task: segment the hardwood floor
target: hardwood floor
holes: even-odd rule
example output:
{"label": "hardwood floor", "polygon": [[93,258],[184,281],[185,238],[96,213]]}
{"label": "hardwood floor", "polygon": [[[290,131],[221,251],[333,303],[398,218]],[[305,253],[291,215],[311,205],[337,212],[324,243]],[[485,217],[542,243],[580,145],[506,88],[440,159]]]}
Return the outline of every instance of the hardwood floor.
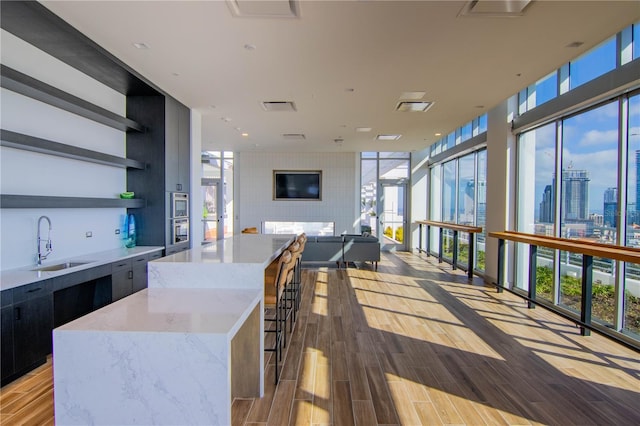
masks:
{"label": "hardwood floor", "polygon": [[[266,354],[266,391],[262,399],[235,399],[233,409],[233,425],[370,425],[385,424],[422,425],[457,424],[486,425],[573,424],[640,425],[640,354],[596,334],[583,338],[574,325],[541,308],[529,310],[523,300],[508,293],[496,293],[494,288],[484,287],[477,277],[472,286],[462,271],[451,271],[449,266],[409,253],[384,254],[377,273],[369,268],[340,270],[325,268],[303,270],[304,290],[301,308],[293,334],[289,335],[280,384],[273,386],[274,365]],[[53,424],[52,372],[50,362],[33,373],[2,389],[0,399],[1,424]]]}

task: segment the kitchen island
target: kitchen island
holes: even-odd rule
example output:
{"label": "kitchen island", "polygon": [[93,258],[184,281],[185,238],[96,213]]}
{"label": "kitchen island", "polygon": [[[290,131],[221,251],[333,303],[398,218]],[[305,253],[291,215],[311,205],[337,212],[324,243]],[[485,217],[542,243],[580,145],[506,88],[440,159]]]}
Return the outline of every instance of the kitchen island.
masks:
{"label": "kitchen island", "polygon": [[258,367],[250,364],[259,358],[260,345],[256,337],[259,327],[262,292],[257,290],[205,289],[155,289],[141,291],[54,330],[54,380],[56,425],[72,425],[186,424],[227,425],[231,424],[231,402],[233,397],[258,392],[259,380]]}
{"label": "kitchen island", "polygon": [[87,316],[54,330],[54,379],[56,424],[230,424],[232,397],[261,397],[264,393],[264,271],[294,240],[296,235],[241,234],[234,237],[158,259],[148,264],[148,289],[121,300]]}

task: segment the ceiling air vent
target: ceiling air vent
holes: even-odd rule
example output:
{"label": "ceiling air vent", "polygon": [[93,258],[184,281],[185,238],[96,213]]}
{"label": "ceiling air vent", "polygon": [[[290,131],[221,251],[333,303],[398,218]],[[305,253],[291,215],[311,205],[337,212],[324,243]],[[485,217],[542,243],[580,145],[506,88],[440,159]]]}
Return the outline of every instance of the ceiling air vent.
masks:
{"label": "ceiling air vent", "polygon": [[523,16],[525,10],[534,0],[473,0],[466,3],[458,15],[458,16],[477,17],[514,17]]}
{"label": "ceiling air vent", "polygon": [[433,106],[433,102],[423,101],[401,101],[396,105],[396,110],[402,112],[425,112]]}
{"label": "ceiling air vent", "polygon": [[227,0],[227,3],[233,16],[240,17],[285,18],[295,18],[299,17],[299,5],[297,0]]}
{"label": "ceiling air vent", "polygon": [[287,133],[282,135],[284,140],[293,141],[302,141],[306,140],[306,136],[304,134],[298,133]]}
{"label": "ceiling air vent", "polygon": [[262,107],[265,111],[276,112],[293,111],[297,111],[294,102],[290,101],[266,101],[261,103]]}

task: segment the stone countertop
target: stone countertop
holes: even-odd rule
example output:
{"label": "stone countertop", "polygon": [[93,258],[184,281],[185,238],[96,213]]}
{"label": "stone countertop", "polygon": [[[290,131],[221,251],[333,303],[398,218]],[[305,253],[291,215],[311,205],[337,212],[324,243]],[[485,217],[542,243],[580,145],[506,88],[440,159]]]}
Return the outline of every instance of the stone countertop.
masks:
{"label": "stone countertop", "polygon": [[296,234],[239,234],[232,237],[217,241],[207,245],[194,248],[155,260],[153,263],[191,263],[195,264],[208,263],[241,264],[258,264],[266,267],[296,238]]}
{"label": "stone countertop", "polygon": [[260,303],[262,292],[258,290],[208,289],[197,289],[149,288],[133,294],[57,328],[56,332],[69,331],[96,332],[177,333],[225,334],[228,339],[232,338],[254,308]]}
{"label": "stone countertop", "polygon": [[45,262],[41,266],[55,265],[68,262],[87,262],[81,265],[56,271],[34,271],[37,265],[32,265],[4,271],[0,271],[0,290],[6,290],[51,278],[59,277],[68,274],[96,267],[115,262],[125,259],[147,254],[164,249],[164,246],[137,246],[132,248],[123,248],[110,250],[72,257],[65,259],[53,260]]}

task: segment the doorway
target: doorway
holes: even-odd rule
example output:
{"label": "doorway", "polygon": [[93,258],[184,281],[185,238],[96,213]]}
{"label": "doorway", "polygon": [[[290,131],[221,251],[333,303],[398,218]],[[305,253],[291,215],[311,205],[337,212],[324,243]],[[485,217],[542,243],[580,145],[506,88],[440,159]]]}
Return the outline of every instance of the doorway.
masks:
{"label": "doorway", "polygon": [[378,218],[377,236],[381,243],[381,250],[386,251],[407,251],[407,246],[405,236],[405,232],[407,229],[407,191],[408,185],[406,179],[392,179],[386,180],[380,179],[379,182],[377,206],[378,210],[377,214]]}
{"label": "doorway", "polygon": [[203,238],[203,243],[207,243],[224,238],[224,207],[221,189],[221,179],[217,178],[202,178],[201,183],[203,194],[203,217],[202,217],[204,233]]}

